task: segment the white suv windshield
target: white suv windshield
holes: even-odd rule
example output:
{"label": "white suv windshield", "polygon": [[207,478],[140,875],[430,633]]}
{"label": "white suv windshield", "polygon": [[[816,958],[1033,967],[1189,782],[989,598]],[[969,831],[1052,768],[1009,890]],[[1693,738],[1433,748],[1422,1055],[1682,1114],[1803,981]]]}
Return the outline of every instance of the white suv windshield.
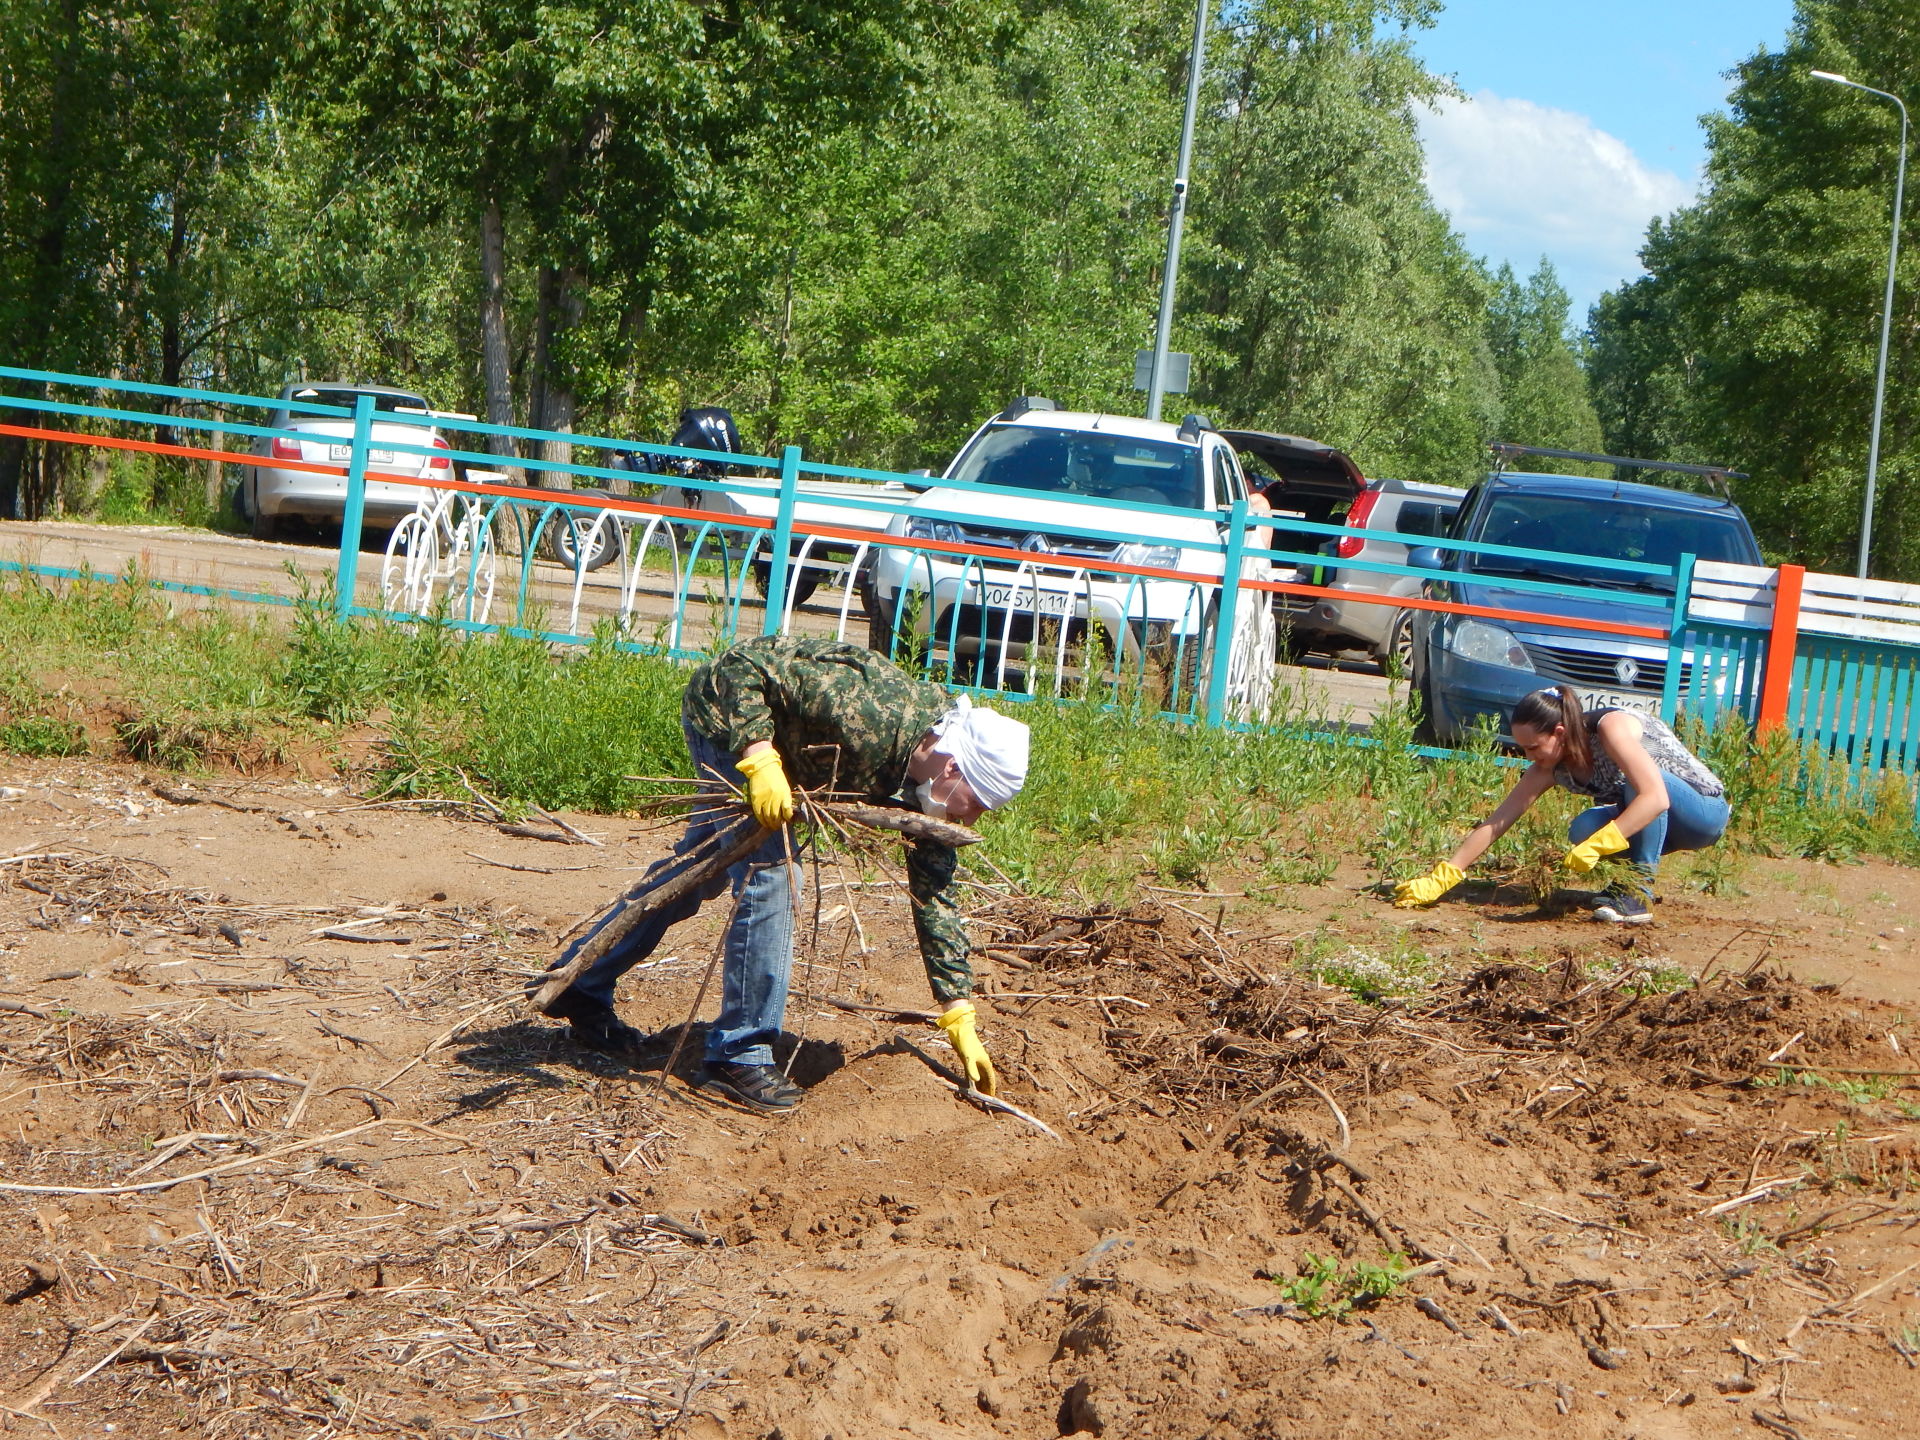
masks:
{"label": "white suv windshield", "polygon": [[1198,509],[1205,506],[1198,446],[1112,434],[1003,424],[990,429],[966,453],[953,477],[958,481],[1048,493],[1059,493]]}

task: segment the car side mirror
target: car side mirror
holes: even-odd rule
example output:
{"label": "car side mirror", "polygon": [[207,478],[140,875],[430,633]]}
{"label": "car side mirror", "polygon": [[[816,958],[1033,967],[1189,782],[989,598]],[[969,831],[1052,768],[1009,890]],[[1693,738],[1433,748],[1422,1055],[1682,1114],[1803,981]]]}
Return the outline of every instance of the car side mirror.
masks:
{"label": "car side mirror", "polygon": [[1414,568],[1424,570],[1441,570],[1449,568],[1447,554],[1437,547],[1431,546],[1410,547],[1407,553],[1406,564]]}
{"label": "car side mirror", "polygon": [[[918,467],[907,472],[909,477],[914,477],[905,482],[906,488],[917,493],[922,493],[933,488],[931,484],[933,473],[931,469],[926,467]],[[927,481],[929,483],[914,483],[915,479]]]}

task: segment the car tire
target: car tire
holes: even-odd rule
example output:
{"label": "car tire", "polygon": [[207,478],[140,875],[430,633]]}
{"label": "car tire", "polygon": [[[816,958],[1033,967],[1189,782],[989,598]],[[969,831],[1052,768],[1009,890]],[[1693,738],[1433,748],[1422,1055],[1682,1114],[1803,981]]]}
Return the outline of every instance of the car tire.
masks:
{"label": "car tire", "polygon": [[862,598],[866,605],[868,621],[867,647],[888,658],[898,658],[893,654],[897,635],[893,621],[894,606],[883,601],[870,590],[863,590]]}
{"label": "car tire", "polygon": [[565,515],[557,515],[550,525],[549,552],[555,561],[569,570],[576,569],[576,548],[591,533],[592,544],[581,568],[588,572],[599,570],[620,555],[621,545],[617,522],[601,526],[595,531],[592,522],[570,522]]}
{"label": "car tire", "polygon": [[1423,745],[1436,746],[1441,743],[1435,721],[1431,686],[1424,667],[1418,667],[1413,672],[1412,685],[1413,697],[1417,705],[1413,734],[1416,742]]}
{"label": "car tire", "polygon": [[280,538],[282,527],[279,517],[264,514],[255,510],[248,516],[251,536],[256,540],[272,542]]}
{"label": "car tire", "polygon": [[1385,673],[1391,678],[1394,673],[1394,663],[1397,659],[1399,676],[1410,677],[1413,672],[1413,612],[1403,610],[1395,613],[1385,641],[1377,656]]}
{"label": "car tire", "polygon": [[[820,571],[789,560],[788,582],[792,606],[804,605],[817,590],[822,579]],[[752,568],[755,584],[763,598],[772,599],[769,593],[772,583],[772,560],[755,560]]]}

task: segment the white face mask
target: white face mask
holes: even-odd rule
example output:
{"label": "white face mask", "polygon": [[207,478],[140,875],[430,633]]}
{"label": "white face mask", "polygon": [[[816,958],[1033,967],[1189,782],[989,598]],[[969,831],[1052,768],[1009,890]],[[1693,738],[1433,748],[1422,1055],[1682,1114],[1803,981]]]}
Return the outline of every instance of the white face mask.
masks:
{"label": "white face mask", "polygon": [[924,812],[936,820],[945,820],[947,815],[947,805],[945,801],[936,799],[933,793],[933,780],[922,780],[915,786],[915,797]]}

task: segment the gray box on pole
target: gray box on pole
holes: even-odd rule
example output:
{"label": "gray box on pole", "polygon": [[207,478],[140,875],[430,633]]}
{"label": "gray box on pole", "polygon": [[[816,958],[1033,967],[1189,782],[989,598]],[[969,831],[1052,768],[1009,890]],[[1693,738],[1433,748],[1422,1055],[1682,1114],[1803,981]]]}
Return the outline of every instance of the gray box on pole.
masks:
{"label": "gray box on pole", "polygon": [[[1166,356],[1166,371],[1161,388],[1164,393],[1186,393],[1189,388],[1192,354],[1184,352],[1168,352]],[[1133,388],[1144,391],[1151,389],[1154,352],[1150,349],[1136,350],[1134,366]]]}

